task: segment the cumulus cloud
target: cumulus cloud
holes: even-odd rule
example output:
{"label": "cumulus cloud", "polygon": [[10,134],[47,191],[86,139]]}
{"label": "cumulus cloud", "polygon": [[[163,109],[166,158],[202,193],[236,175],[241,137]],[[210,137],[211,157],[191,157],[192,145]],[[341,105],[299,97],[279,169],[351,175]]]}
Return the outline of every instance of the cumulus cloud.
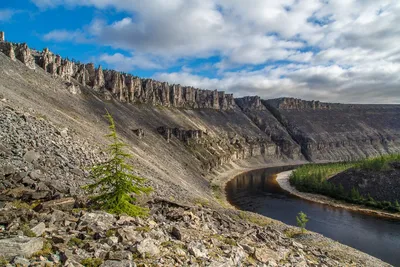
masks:
{"label": "cumulus cloud", "polygon": [[[48,40],[79,41],[85,40],[126,50],[131,56],[124,56],[119,53],[101,56],[102,60],[120,70],[129,71],[139,68],[161,69],[154,77],[163,80],[211,89],[218,88],[242,95],[257,94],[267,98],[282,96],[294,96],[309,99],[319,99],[327,101],[400,103],[400,82],[399,78],[400,48],[400,2],[396,0],[337,0],[333,1],[317,0],[284,0],[278,1],[250,0],[246,1],[238,0],[90,0],[86,1],[70,0],[32,0],[39,8],[52,8],[62,5],[72,8],[76,6],[89,6],[101,10],[114,9],[128,15],[116,21],[109,21],[94,19],[91,24],[71,32],[56,30],[45,35]],[[220,60],[214,64],[206,63],[209,72],[214,72],[213,78],[196,74],[196,70],[186,66],[179,72],[161,71],[176,62],[210,58],[217,56]]]}

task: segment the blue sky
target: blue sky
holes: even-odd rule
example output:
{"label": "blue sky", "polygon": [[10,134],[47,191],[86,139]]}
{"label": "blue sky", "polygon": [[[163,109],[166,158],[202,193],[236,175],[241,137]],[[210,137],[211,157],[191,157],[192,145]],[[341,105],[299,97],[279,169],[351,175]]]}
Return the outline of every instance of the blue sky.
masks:
{"label": "blue sky", "polygon": [[46,47],[64,57],[73,58],[82,62],[91,62],[140,76],[207,89],[218,89],[233,93],[237,96],[259,95],[265,98],[288,96],[334,102],[371,103],[400,103],[400,29],[400,1],[344,0],[329,1],[323,0],[284,0],[278,1],[256,0],[92,0],[81,1],[75,0],[2,0],[0,4],[0,30],[5,31],[7,40],[15,42],[26,42],[31,47],[39,49]]}

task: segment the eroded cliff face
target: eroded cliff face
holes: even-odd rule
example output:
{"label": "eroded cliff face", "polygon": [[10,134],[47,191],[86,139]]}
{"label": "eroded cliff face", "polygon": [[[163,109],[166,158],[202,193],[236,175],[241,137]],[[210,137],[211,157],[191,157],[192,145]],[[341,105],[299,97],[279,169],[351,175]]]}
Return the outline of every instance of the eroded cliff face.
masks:
{"label": "eroded cliff face", "polygon": [[143,79],[124,73],[112,70],[103,70],[100,65],[97,69],[93,63],[83,64],[71,61],[53,53],[46,48],[42,51],[32,50],[25,44],[16,44],[4,41],[4,37],[0,42],[0,50],[13,60],[17,59],[23,63],[29,68],[34,69],[37,65],[47,72],[55,76],[58,76],[69,82],[72,78],[83,87],[89,87],[102,93],[104,98],[108,100],[114,97],[122,102],[144,103],[158,106],[199,109],[198,108],[222,110],[231,110],[236,106],[232,94],[228,94],[215,90],[204,90],[186,86],[174,85],[149,79]]}
{"label": "eroded cliff face", "polygon": [[300,144],[303,154],[309,159],[314,161],[333,160],[351,160],[383,154],[400,152],[400,105],[357,105],[322,103],[318,101],[307,101],[291,98],[276,99],[262,101],[265,105],[285,127],[288,132],[296,142]]}
{"label": "eroded cliff face", "polygon": [[304,158],[301,152],[300,145],[295,142],[284,127],[264,105],[261,100],[259,96],[253,96],[251,97],[247,97],[239,98],[235,99],[236,103],[242,110],[253,122],[259,128],[268,136],[270,140],[278,145],[280,152],[286,155],[291,158],[298,159]]}

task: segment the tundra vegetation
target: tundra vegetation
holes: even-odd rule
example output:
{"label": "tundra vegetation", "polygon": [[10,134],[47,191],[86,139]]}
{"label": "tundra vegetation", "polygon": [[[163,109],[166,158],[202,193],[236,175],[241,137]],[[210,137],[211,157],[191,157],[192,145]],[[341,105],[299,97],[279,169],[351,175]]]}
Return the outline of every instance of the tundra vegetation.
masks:
{"label": "tundra vegetation", "polygon": [[353,168],[361,170],[380,171],[384,171],[390,169],[390,163],[400,161],[400,154],[393,154],[372,158],[368,158],[360,161],[322,164],[308,164],[300,167],[293,171],[290,177],[290,183],[298,190],[304,192],[321,194],[326,195],[335,199],[342,200],[347,202],[385,210],[393,212],[400,212],[400,205],[397,200],[393,202],[387,201],[376,201],[370,195],[364,196],[359,193],[358,189],[354,187],[347,193],[341,184],[337,185],[329,181],[329,178],[348,169]]}

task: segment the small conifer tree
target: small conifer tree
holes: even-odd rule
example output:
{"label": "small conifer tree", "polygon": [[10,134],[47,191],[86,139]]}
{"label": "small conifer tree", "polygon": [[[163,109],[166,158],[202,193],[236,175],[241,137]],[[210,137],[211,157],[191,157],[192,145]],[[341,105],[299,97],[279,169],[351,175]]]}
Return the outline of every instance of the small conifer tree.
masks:
{"label": "small conifer tree", "polygon": [[297,223],[298,227],[300,227],[303,234],[305,231],[306,224],[309,220],[306,214],[302,212],[300,212],[296,218]]}
{"label": "small conifer tree", "polygon": [[116,214],[126,214],[130,216],[145,216],[147,213],[147,209],[132,204],[136,199],[133,195],[138,195],[142,193],[149,193],[152,189],[149,187],[144,186],[145,179],[132,174],[133,167],[126,161],[133,156],[123,151],[126,145],[118,139],[114,120],[107,110],[106,118],[108,119],[110,132],[107,136],[112,142],[106,151],[109,155],[109,159],[105,162],[95,166],[91,170],[91,177],[94,178],[95,182],[84,187],[91,194],[98,193],[92,196],[92,200],[95,207]]}

